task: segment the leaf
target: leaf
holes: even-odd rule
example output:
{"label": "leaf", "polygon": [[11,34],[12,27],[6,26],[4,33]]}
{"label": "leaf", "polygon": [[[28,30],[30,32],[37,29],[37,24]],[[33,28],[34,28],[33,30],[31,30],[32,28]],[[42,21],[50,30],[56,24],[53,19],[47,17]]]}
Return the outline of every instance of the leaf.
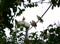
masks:
{"label": "leaf", "polygon": [[51,24],[47,27],[53,27],[53,25]]}
{"label": "leaf", "polygon": [[23,39],[21,38],[20,37],[18,41],[21,41]]}
{"label": "leaf", "polygon": [[20,31],[23,31],[23,26],[20,26]]}
{"label": "leaf", "polygon": [[50,31],[48,32],[52,33],[56,30],[52,28],[48,30]]}
{"label": "leaf", "polygon": [[19,11],[16,16],[20,16],[25,10],[26,9],[20,9],[19,7]]}
{"label": "leaf", "polygon": [[36,8],[38,5],[36,2],[35,4]]}
{"label": "leaf", "polygon": [[15,19],[15,24],[17,25],[14,25],[18,28],[20,28],[20,25],[18,21],[16,20]]}
{"label": "leaf", "polygon": [[55,34],[50,34],[49,39],[49,41],[54,41]]}
{"label": "leaf", "polygon": [[55,34],[60,34],[60,27],[57,27],[55,31],[57,33]]}
{"label": "leaf", "polygon": [[20,34],[19,36],[23,36],[25,34],[21,33]]}
{"label": "leaf", "polygon": [[32,1],[30,0],[26,0],[30,3]]}
{"label": "leaf", "polygon": [[17,11],[17,7],[13,7],[13,12],[16,12]]}

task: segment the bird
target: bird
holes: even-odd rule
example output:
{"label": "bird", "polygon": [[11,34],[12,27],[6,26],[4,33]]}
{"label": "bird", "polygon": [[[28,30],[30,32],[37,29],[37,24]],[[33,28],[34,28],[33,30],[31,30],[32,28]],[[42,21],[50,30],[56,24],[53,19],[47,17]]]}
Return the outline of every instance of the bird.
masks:
{"label": "bird", "polygon": [[37,14],[38,21],[39,19],[41,23],[42,22],[43,24],[43,19],[39,16]]}
{"label": "bird", "polygon": [[33,27],[36,27],[37,25],[35,21],[33,19],[32,22],[30,22]]}

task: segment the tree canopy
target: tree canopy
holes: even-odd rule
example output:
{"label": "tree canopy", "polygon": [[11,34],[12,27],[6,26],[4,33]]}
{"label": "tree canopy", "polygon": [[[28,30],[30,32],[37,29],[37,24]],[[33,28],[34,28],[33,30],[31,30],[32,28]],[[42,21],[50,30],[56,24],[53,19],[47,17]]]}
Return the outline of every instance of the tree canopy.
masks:
{"label": "tree canopy", "polygon": [[[60,26],[58,26],[57,28],[55,27],[53,28],[53,25],[49,25],[48,28],[43,31],[41,31],[41,35],[40,35],[42,37],[43,40],[47,40],[45,41],[45,44],[60,44],[59,40],[60,41],[60,37],[59,36],[60,36]],[[50,27],[51,27],[51,28]],[[49,28],[50,28],[50,29]]]}
{"label": "tree canopy", "polygon": [[[19,28],[19,26],[21,26],[21,25],[19,25],[18,21],[14,19],[14,17],[19,16],[23,13],[23,11],[25,11],[25,8],[27,8],[30,7],[31,8],[31,7],[35,7],[38,6],[38,2],[31,2],[31,0],[27,0],[28,4],[25,4],[25,0],[11,0],[9,1],[9,0],[0,0],[0,44],[9,44],[10,43],[10,44],[17,44],[17,43],[15,43],[16,39],[17,39],[16,34],[17,32],[20,32],[18,30],[16,30],[15,31],[12,29],[14,27],[14,20],[16,24],[15,24],[15,29]],[[60,42],[59,42],[60,40],[59,40],[59,36],[60,36],[59,32],[60,32],[59,29],[60,29],[60,27],[58,27],[53,29],[53,28],[49,30],[49,32],[52,32],[55,31],[57,35],[58,34],[58,36],[53,33],[53,34],[46,35],[47,33],[46,34],[43,34],[43,36],[42,37],[45,37],[44,39],[47,38],[46,36],[48,36],[48,41],[47,41],[47,44],[59,44]],[[49,1],[52,6],[52,9],[57,6],[60,7],[60,0],[51,0]],[[6,38],[7,37],[4,30],[5,28],[9,28],[10,29],[10,34],[13,35],[11,36],[12,41],[6,40],[7,38]],[[21,7],[22,3],[24,8],[23,9],[17,7],[19,5]],[[24,25],[20,28],[23,29],[24,26],[26,29],[28,29],[28,27],[25,27]],[[16,14],[17,11],[17,8],[19,9],[19,12]],[[11,11],[12,8],[14,15],[11,14],[12,11]],[[41,20],[43,22],[43,20],[37,16],[39,18],[39,20]],[[34,25],[32,25],[33,26],[37,24],[34,22]],[[24,35],[24,34],[20,34],[20,35]],[[57,39],[57,41],[53,41]],[[45,0],[42,0],[42,2]],[[56,42],[56,43],[53,43],[53,42]],[[46,31],[48,31],[46,30]],[[44,31],[44,32],[46,32]],[[51,38],[53,38],[51,39]],[[57,38],[55,39],[55,38]],[[33,21],[32,21],[33,22]],[[56,30],[55,30],[56,29]],[[58,29],[58,30],[57,30]],[[56,30],[57,30],[57,31]],[[52,35],[52,36],[51,36]],[[37,36],[36,36],[37,37]],[[54,38],[55,37],[55,38]],[[7,42],[8,41],[8,42]],[[52,42],[51,41],[52,41]]]}

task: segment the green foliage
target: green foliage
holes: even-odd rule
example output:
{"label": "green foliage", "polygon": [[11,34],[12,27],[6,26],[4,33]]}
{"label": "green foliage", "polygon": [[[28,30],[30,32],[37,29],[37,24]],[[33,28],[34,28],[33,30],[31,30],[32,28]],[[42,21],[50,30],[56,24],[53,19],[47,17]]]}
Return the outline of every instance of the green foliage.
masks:
{"label": "green foliage", "polygon": [[30,0],[26,0],[30,3],[32,1]]}
{"label": "green foliage", "polygon": [[[7,0],[1,0],[0,5],[0,17],[2,17],[1,21],[0,19],[1,25],[2,27],[0,28],[4,29],[6,27],[10,29],[14,26],[13,25],[12,23],[14,22],[10,23],[10,21],[13,21],[13,16],[14,18],[15,14],[13,15],[11,15],[11,11],[10,8],[12,8],[14,13],[18,12],[17,11],[17,7],[19,4],[19,2],[21,7],[21,2],[24,3],[24,1],[25,0],[19,0],[21,1],[15,0],[9,0],[11,1]],[[28,4],[25,6],[25,4],[23,4],[23,7],[33,7],[35,6],[34,3],[32,4]],[[20,9],[19,7],[19,13],[17,13],[17,15],[15,16],[17,16],[21,15],[24,10],[25,12],[25,9]],[[30,3],[32,1],[28,0],[26,0]],[[3,22],[2,20],[3,18]],[[2,24],[3,24],[3,25],[2,26]]]}
{"label": "green foliage", "polygon": [[[4,26],[4,29],[5,27],[8,27],[9,29],[12,28],[13,26],[12,26],[13,24],[10,23],[11,20],[12,20],[12,17],[15,17],[11,15],[11,11],[10,11],[10,8],[12,8],[14,13],[17,11],[17,7],[19,5],[19,1],[21,6],[21,2],[24,3],[24,0],[20,0],[20,1],[17,0],[11,0],[9,1],[9,0],[1,0],[1,2],[0,2],[0,15],[2,14],[2,16],[0,16],[1,17],[3,18],[3,21],[2,21],[2,19],[1,19],[1,22],[4,22],[4,23],[2,23],[3,25],[0,26]],[[37,3],[31,3],[31,0],[27,0],[29,2],[29,4],[23,4],[24,7],[30,7],[30,8],[39,5]],[[56,5],[59,7],[60,6],[60,0],[51,0],[51,3],[52,3],[52,8],[55,7]],[[19,16],[20,14],[22,14],[23,11],[25,11],[25,9],[19,9],[20,10],[19,13],[17,13],[17,16]],[[7,23],[7,25],[4,20],[6,20]],[[4,14],[6,14],[5,17]],[[7,16],[7,14],[9,15]],[[11,25],[9,26],[9,25]],[[11,17],[11,18],[10,17]],[[11,26],[11,27],[10,27]]]}
{"label": "green foliage", "polygon": [[37,32],[29,33],[32,34],[28,37],[32,39],[28,41],[30,42],[28,43],[33,44],[45,44],[45,43],[41,38],[40,40],[40,36],[39,38]]}
{"label": "green foliage", "polygon": [[[16,34],[20,32],[21,31],[23,31],[24,26],[27,30],[29,27],[27,27],[24,25],[19,24],[18,21],[15,20],[15,30],[12,30],[13,26],[14,17],[17,16],[20,16],[23,12],[24,10],[25,12],[25,8],[31,7],[29,8],[38,6],[38,4],[36,3],[31,3],[31,0],[27,0],[28,4],[24,4],[24,0],[9,0],[11,1],[7,0],[0,0],[0,44],[18,44],[17,39],[18,38],[22,36],[26,36],[22,33],[21,33],[17,36]],[[46,44],[60,44],[60,27],[55,28],[47,29],[40,33],[42,34],[40,35],[44,40],[48,39],[46,42]],[[52,6],[52,8],[56,7],[56,4],[59,8],[60,6],[60,0],[51,0]],[[11,35],[10,39],[7,41],[6,35],[4,30],[6,27],[10,29],[10,35]],[[36,33],[32,33],[32,36],[29,37],[36,39],[31,43],[33,44],[37,44],[37,42],[39,41],[37,39],[38,37]],[[17,12],[17,8],[18,4],[21,8],[21,6],[22,2],[23,4],[24,9],[19,8],[19,13],[18,11],[17,15],[15,13]],[[12,8],[14,15],[11,14],[11,12],[10,8]],[[42,44],[41,42],[45,43],[43,42],[45,41],[40,40],[42,41],[39,40],[40,43],[38,43],[39,44],[41,43]],[[20,30],[18,30],[16,29],[20,28]],[[43,22],[42,18],[41,21]],[[11,41],[8,41],[10,40],[11,38]],[[11,22],[12,20],[12,24]],[[50,24],[50,26],[51,26],[51,25]]]}
{"label": "green foliage", "polygon": [[26,10],[24,9],[20,9],[19,7],[19,11],[16,16],[20,16],[23,12],[24,11]]}
{"label": "green foliage", "polygon": [[24,7],[26,8],[27,7],[31,7],[29,8],[34,7],[39,5],[36,3],[30,3],[32,4],[28,4]]}
{"label": "green foliage", "polygon": [[[15,0],[9,0],[11,1],[7,0],[0,0],[1,1],[0,4],[0,19],[1,17],[0,22],[0,44],[8,44],[8,42],[7,43],[5,39],[7,38],[4,39],[3,37],[6,36],[4,30],[2,30],[6,28],[6,27],[10,29],[10,33],[12,36],[10,39],[13,41],[9,41],[10,43],[9,44],[15,44],[16,39],[15,41],[16,38],[17,40],[16,35],[19,31],[17,29],[17,32],[14,32],[14,30],[12,30],[13,26],[13,19],[14,21],[13,17],[15,17],[15,14],[17,11],[17,6],[20,5],[21,7],[21,2],[24,3],[24,0],[19,0],[21,1]],[[25,12],[25,9],[18,9],[20,10],[19,13],[17,13],[16,17],[17,16],[21,15],[24,10]],[[17,27],[18,29],[21,25],[18,24],[16,20],[16,22]],[[10,8],[12,8],[14,15],[11,14],[11,12]],[[30,0],[29,0],[29,4],[30,2]],[[29,6],[28,3],[27,5]],[[22,27],[21,30],[23,29]],[[12,20],[12,24],[11,22]],[[21,33],[20,35],[22,35]],[[31,5],[30,4],[30,6],[31,6]],[[24,6],[23,5],[23,7],[24,7]]]}
{"label": "green foliage", "polygon": [[6,38],[5,31],[2,29],[0,29],[0,44],[6,44]]}
{"label": "green foliage", "polygon": [[51,0],[52,5],[52,9],[57,6],[60,7],[60,0]]}
{"label": "green foliage", "polygon": [[[46,44],[60,44],[59,40],[60,42],[60,36],[59,38],[60,34],[60,27],[54,28],[53,27],[49,29],[45,29],[44,32],[43,30],[40,36],[44,39],[42,40],[46,40]],[[46,38],[45,39],[45,37],[46,37]]]}

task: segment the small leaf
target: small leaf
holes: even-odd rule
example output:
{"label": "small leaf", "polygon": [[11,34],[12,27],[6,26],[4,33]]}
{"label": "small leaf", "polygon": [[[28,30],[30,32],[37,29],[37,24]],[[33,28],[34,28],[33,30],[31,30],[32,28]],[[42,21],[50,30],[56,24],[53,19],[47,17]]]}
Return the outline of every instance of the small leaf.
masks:
{"label": "small leaf", "polygon": [[53,25],[51,24],[47,27],[53,27]]}
{"label": "small leaf", "polygon": [[20,31],[23,31],[23,26],[20,26]]}
{"label": "small leaf", "polygon": [[57,34],[60,34],[60,27],[57,27],[55,31]]}
{"label": "small leaf", "polygon": [[51,33],[55,31],[56,30],[52,28],[48,31]]}

